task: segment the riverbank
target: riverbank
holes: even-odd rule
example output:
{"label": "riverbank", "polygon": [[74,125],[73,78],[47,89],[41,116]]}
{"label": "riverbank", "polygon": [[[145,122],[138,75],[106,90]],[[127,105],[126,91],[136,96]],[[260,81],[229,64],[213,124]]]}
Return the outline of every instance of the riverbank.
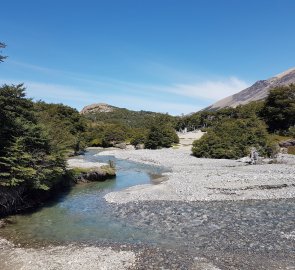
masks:
{"label": "riverbank", "polygon": [[[292,196],[292,186],[294,182],[293,157],[289,156],[283,157],[287,164],[247,165],[238,161],[199,159],[193,157],[184,149],[164,149],[160,150],[141,150],[131,151],[127,150],[105,151],[102,155],[112,154],[119,158],[131,160],[151,165],[170,168],[170,172],[162,174],[165,181],[152,185],[141,185],[117,192],[108,193],[105,197],[112,196],[121,202],[107,204],[108,210],[112,215],[112,223],[106,223],[111,226],[117,221],[134,229],[138,228],[145,233],[138,243],[133,236],[137,232],[133,230],[129,240],[116,240],[117,244],[102,241],[100,237],[95,238],[97,243],[73,241],[68,244],[57,242],[56,247],[49,244],[34,246],[29,242],[22,246],[12,239],[15,245],[5,240],[0,241],[0,269],[7,270],[32,269],[175,269],[205,269],[209,270],[226,269],[272,269],[289,269],[294,263],[292,244],[294,240],[294,227],[292,222],[294,218],[294,199],[277,199],[287,195]],[[76,198],[68,204],[75,213],[83,213],[78,209],[100,209],[92,203],[98,200],[97,195],[86,192],[90,197],[83,197],[83,203]],[[266,196],[273,196],[274,200],[246,200],[242,192],[249,196],[261,192]],[[46,217],[41,219],[45,227],[50,226],[50,232],[60,220]],[[99,212],[93,212],[85,219],[90,224],[99,225],[92,219],[95,215],[101,220],[104,216]],[[65,232],[71,229],[72,219],[66,218]],[[137,190],[142,197],[137,200]],[[138,178],[137,173],[130,178]],[[135,169],[140,171],[144,167],[139,167]],[[213,201],[212,196],[220,199]],[[94,198],[89,202],[87,198]],[[61,210],[62,216],[66,213]],[[73,224],[79,225],[76,220]],[[120,229],[120,235],[124,231]],[[82,215],[80,220],[84,220]]]}
{"label": "riverbank", "polygon": [[67,167],[62,175],[53,180],[49,189],[36,189],[27,184],[21,184],[17,186],[0,186],[0,220],[9,215],[23,213],[30,211],[35,208],[40,207],[47,202],[54,199],[61,193],[70,190],[75,185],[79,183],[100,181],[104,181],[115,177],[116,173],[115,167],[108,163],[88,161],[83,160],[83,155],[74,157],[67,160]]}
{"label": "riverbank", "polygon": [[71,245],[65,246],[53,246],[38,248],[25,248],[19,247],[4,239],[0,239],[0,270],[38,270],[43,269],[49,270],[53,269],[64,270],[72,270],[81,269],[85,270],[102,269],[127,269],[131,267],[135,264],[135,253],[131,251],[117,250],[110,248]]}
{"label": "riverbank", "polygon": [[157,166],[165,166],[172,170],[164,174],[169,180],[155,186],[151,185],[147,185],[135,186],[122,191],[109,193],[104,197],[108,202],[115,203],[125,203],[135,201],[158,201],[162,200],[191,202],[192,201],[244,200],[255,199],[268,199],[291,198],[295,198],[295,156],[288,155],[284,155],[279,159],[277,164],[249,165],[235,160],[202,159],[191,156],[189,149],[162,149],[158,150],[123,150],[107,151],[102,154],[107,155],[113,155],[118,158],[125,159]]}

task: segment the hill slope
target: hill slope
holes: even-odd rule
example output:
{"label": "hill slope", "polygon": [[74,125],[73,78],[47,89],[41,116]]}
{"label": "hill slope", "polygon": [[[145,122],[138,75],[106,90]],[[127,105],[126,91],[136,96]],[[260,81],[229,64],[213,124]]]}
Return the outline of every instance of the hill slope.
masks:
{"label": "hill slope", "polygon": [[[96,104],[92,104],[84,107],[80,113],[85,117],[93,122],[109,123],[110,124],[119,124],[127,127],[136,128],[144,128],[150,126],[150,123],[157,117],[162,116],[165,114],[147,111],[135,111],[124,108],[115,107],[107,104],[101,103]],[[164,115],[171,121],[175,118],[172,116]]]}
{"label": "hill slope", "polygon": [[262,80],[258,81],[251,86],[231,96],[225,98],[221,100],[206,108],[205,110],[214,110],[227,107],[236,107],[240,105],[246,104],[252,101],[262,100],[265,99],[268,94],[269,90],[275,87],[285,85],[290,85],[291,83],[295,83],[295,67],[266,80]]}

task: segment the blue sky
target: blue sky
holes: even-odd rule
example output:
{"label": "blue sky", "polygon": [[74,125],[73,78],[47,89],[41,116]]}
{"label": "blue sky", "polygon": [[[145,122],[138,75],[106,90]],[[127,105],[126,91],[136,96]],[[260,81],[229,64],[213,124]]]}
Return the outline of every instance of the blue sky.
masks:
{"label": "blue sky", "polygon": [[117,106],[138,110],[148,110],[180,114],[199,110],[222,98],[239,91],[260,79],[265,79],[295,66],[295,37],[294,33],[295,21],[295,1],[290,0],[141,0],[69,1],[11,0],[1,2],[0,31],[0,40],[9,46],[1,52],[9,57],[6,62],[0,64],[0,83],[24,83],[29,97],[57,103],[63,103],[79,109],[91,103],[104,102]]}

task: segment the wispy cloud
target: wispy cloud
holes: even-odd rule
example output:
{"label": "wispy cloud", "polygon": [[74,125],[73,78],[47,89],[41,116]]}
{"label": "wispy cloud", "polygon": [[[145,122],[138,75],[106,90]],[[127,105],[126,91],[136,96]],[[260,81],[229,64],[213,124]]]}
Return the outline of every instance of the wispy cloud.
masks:
{"label": "wispy cloud", "polygon": [[231,77],[220,80],[207,80],[190,84],[177,84],[173,86],[165,88],[167,92],[176,93],[174,94],[182,95],[195,98],[201,98],[210,99],[214,101],[220,99],[238,92],[248,87],[249,85],[248,83],[235,77]]}
{"label": "wispy cloud", "polygon": [[[65,71],[46,68],[24,63],[16,62],[12,62],[12,64],[27,70],[33,70],[47,76],[40,80],[25,80],[25,85],[29,96],[35,99],[41,99],[50,102],[60,103],[61,102],[80,109],[84,106],[92,103],[101,102],[109,103],[116,106],[139,110],[149,110],[176,114],[187,113],[199,110],[222,98],[228,96],[248,87],[248,83],[236,77],[203,79],[198,76],[194,76],[190,73],[186,78],[185,73],[179,72],[172,68],[170,69],[164,66],[154,64],[155,72],[165,69],[167,77],[171,72],[171,81],[166,83],[157,83],[157,84],[118,80],[110,78],[89,76]],[[5,80],[0,78],[0,83],[19,83],[19,80]],[[50,83],[55,80],[53,76],[59,76],[58,81],[63,83]],[[181,79],[184,83],[174,82]]]}
{"label": "wispy cloud", "polygon": [[[127,108],[135,110],[141,110],[154,111],[166,113],[170,113],[174,115],[179,115],[183,113],[187,113],[200,110],[202,108],[197,106],[179,102],[168,102],[163,99],[154,100],[121,94],[121,95],[103,92],[99,93],[93,93],[80,90],[80,89],[64,85],[43,83],[37,82],[29,81],[25,84],[27,95],[35,100],[43,100],[54,103],[64,103],[76,107],[79,111],[85,106],[92,103],[101,102],[105,102],[115,106]],[[20,82],[13,80],[12,80],[4,82],[8,84],[17,84]],[[4,83],[3,79],[0,79],[0,84]]]}

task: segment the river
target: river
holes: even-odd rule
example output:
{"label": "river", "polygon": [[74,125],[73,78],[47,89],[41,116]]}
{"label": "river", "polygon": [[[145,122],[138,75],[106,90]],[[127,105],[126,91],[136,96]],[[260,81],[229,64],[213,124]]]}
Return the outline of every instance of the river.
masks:
{"label": "river", "polygon": [[33,212],[9,217],[12,223],[1,230],[1,235],[15,242],[26,245],[43,244],[46,242],[50,243],[79,242],[114,241],[123,242],[125,241],[130,242],[153,241],[153,237],[149,236],[147,240],[145,231],[120,221],[114,218],[114,209],[108,206],[103,197],[106,193],[119,190],[140,184],[153,184],[153,179],[161,174],[163,170],[161,168],[118,159],[111,156],[95,155],[100,151],[92,149],[86,152],[85,155],[78,157],[88,161],[108,162],[110,159],[115,163],[117,171],[117,177],[113,179],[109,179],[103,182],[96,182],[79,184],[75,186],[68,192],[61,193],[54,201],[49,202],[42,207]]}

